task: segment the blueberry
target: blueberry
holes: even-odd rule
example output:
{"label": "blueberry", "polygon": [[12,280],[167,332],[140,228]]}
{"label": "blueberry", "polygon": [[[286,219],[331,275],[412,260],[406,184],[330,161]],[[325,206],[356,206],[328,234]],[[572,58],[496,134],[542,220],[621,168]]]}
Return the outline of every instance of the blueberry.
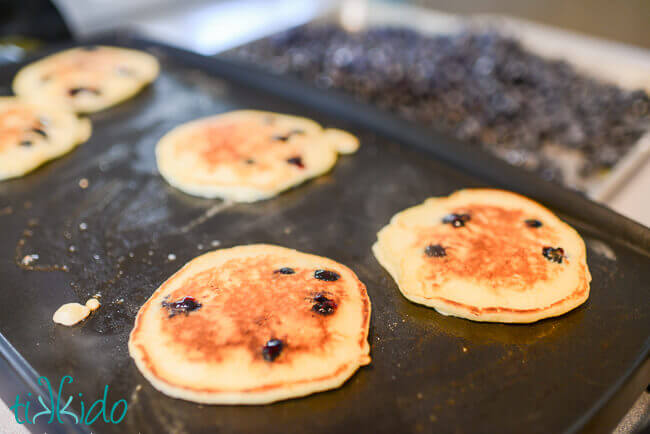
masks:
{"label": "blueberry", "polygon": [[432,257],[442,257],[446,256],[446,249],[442,246],[439,244],[434,244],[436,245],[431,244],[426,247],[424,251],[427,256]]}
{"label": "blueberry", "polygon": [[471,218],[469,214],[459,214],[453,213],[447,215],[443,217],[442,222],[446,224],[450,224],[454,227],[457,228],[465,226],[465,223],[469,221]]}
{"label": "blueberry", "polygon": [[294,274],[295,272],[295,270],[289,267],[284,267],[274,271],[274,273],[284,274],[287,275]]}
{"label": "blueberry", "polygon": [[538,228],[542,226],[543,225],[541,221],[536,219],[529,219],[525,220],[525,222],[526,225],[532,228]]}
{"label": "blueberry", "polygon": [[292,164],[297,166],[300,168],[304,168],[304,165],[302,161],[302,158],[298,156],[299,157],[294,157],[287,159],[288,164]]}
{"label": "blueberry", "polygon": [[31,128],[30,131],[40,135],[44,138],[47,138],[48,136],[46,132],[43,129],[39,128]]}
{"label": "blueberry", "polygon": [[92,93],[99,96],[100,92],[98,89],[85,87],[75,87],[77,88],[72,88],[68,90],[69,97],[70,96],[75,96],[80,93],[85,92]]}
{"label": "blueberry", "polygon": [[272,136],[273,141],[274,140],[281,141],[285,142],[288,141],[291,136],[300,134],[304,134],[304,131],[300,129],[294,129],[283,135],[276,135]]}
{"label": "blueberry", "polygon": [[312,311],[322,315],[330,315],[334,313],[337,307],[337,303],[333,300],[328,298],[322,293],[317,293],[313,298],[314,304],[312,307]]}
{"label": "blueberry", "polygon": [[266,361],[272,362],[279,356],[282,351],[284,345],[282,341],[278,339],[273,338],[266,342],[266,343],[262,349],[262,353],[263,357]]}
{"label": "blueberry", "polygon": [[560,263],[561,264],[565,256],[564,251],[561,247],[556,248],[550,247],[543,247],[542,252],[543,256],[547,259],[552,262]]}
{"label": "blueberry", "polygon": [[314,272],[314,277],[317,279],[330,282],[335,281],[337,281],[341,276],[337,273],[333,271],[327,270],[323,270],[319,269]]}
{"label": "blueberry", "polygon": [[197,301],[194,297],[188,296],[184,296],[181,300],[174,302],[169,303],[165,301],[162,302],[162,306],[168,309],[170,318],[178,314],[184,313],[187,314],[192,311],[196,310],[202,307],[202,304]]}

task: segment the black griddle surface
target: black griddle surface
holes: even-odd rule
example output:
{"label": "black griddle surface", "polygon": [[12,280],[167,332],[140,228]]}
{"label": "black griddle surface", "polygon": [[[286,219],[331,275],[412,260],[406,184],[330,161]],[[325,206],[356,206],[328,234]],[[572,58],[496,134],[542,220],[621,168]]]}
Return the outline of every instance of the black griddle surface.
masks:
{"label": "black griddle surface", "polygon": [[[93,134],[89,141],[68,155],[23,178],[0,183],[0,331],[35,370],[56,385],[63,375],[72,375],[75,383],[66,385],[66,395],[82,392],[88,403],[100,398],[107,384],[109,405],[122,398],[130,403],[126,419],[118,425],[92,424],[93,432],[224,432],[323,433],[346,432],[559,432],[585,428],[605,430],[613,425],[648,381],[647,355],[650,344],[650,231],[571,193],[537,180],[484,154],[429,136],[433,151],[408,145],[423,139],[416,128],[389,130],[378,114],[286,81],[236,66],[122,35],[102,42],[142,48],[158,56],[163,70],[158,80],[134,99],[92,116]],[[340,389],[266,406],[239,407],[203,406],[169,398],[155,390],[139,373],[128,355],[127,340],[137,311],[154,290],[184,263],[218,244],[223,247],[252,243],[271,243],[325,256],[350,266],[367,286],[372,305],[370,337],[372,364],[361,369]],[[445,316],[406,300],[369,251],[377,232],[394,214],[431,196],[447,195],[460,188],[493,185],[509,188],[543,200],[578,230],[587,242],[589,265],[593,278],[589,302],[569,314],[530,325],[482,324]],[[272,199],[254,204],[232,204],[189,197],[166,184],[155,170],[154,147],[159,138],[176,125],[199,117],[240,108],[262,109],[308,116],[324,125],[347,129],[362,138],[358,154],[342,157],[332,172]],[[99,291],[103,306],[88,320],[72,329],[54,325],[50,317],[63,302],[82,301]],[[66,265],[70,271],[32,271],[21,269],[15,261],[37,252],[37,266]],[[0,92],[10,94],[9,85],[18,65],[0,70]],[[26,367],[5,346],[4,353],[18,371]],[[77,184],[84,177],[90,182],[85,190]],[[67,428],[52,424],[51,430]]]}

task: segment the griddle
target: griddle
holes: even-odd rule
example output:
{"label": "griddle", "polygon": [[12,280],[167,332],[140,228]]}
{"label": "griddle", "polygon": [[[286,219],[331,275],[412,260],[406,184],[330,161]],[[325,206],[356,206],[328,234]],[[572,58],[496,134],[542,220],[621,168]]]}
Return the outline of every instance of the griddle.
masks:
{"label": "griddle", "polygon": [[[101,397],[109,384],[108,404],[124,398],[130,403],[126,418],[119,424],[31,426],[34,432],[246,433],[421,432],[605,432],[613,427],[650,380],[650,230],[572,192],[517,169],[481,151],[400,120],[338,94],[318,90],[286,78],[271,76],[251,67],[216,58],[207,58],[120,32],[90,42],[140,48],[159,57],[163,69],[158,81],[131,100],[91,116],[94,130],[90,140],[65,157],[52,162],[23,178],[0,183],[0,332],[0,376],[3,398],[12,405],[16,394],[44,394],[36,379],[43,374],[56,386],[65,374],[75,379],[65,386],[64,396],[83,394],[86,405]],[[128,357],[127,340],[139,307],[166,278],[195,256],[213,248],[260,242],[277,244],[329,257],[351,267],[367,286],[373,308],[370,331],[372,363],[336,390],[265,406],[203,406],[166,397],[151,387]],[[577,229],[587,242],[589,267],[593,275],[591,295],[586,304],[568,314],[529,325],[483,324],[441,315],[431,309],[408,302],[369,251],[377,232],[394,214],[431,196],[447,195],[460,188],[485,186],[508,188],[540,201]],[[233,204],[191,197],[167,185],[157,173],[153,151],[157,140],[174,126],[196,118],[242,107],[305,115],[324,125],[349,130],[360,137],[362,146],[356,155],[342,157],[332,172],[267,201],[250,204]],[[103,306],[82,324],[71,328],[54,325],[50,316],[62,303],[84,300],[99,292]],[[0,93],[9,95],[11,79],[21,64],[0,69]],[[18,265],[24,254],[39,254],[32,271]],[[90,184],[84,190],[78,182],[85,177]],[[71,407],[80,412],[80,402],[76,398]]]}

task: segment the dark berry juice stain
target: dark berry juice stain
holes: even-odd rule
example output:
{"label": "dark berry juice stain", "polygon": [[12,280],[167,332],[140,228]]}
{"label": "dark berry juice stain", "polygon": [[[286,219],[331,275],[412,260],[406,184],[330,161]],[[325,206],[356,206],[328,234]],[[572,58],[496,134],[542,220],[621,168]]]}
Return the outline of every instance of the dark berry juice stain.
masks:
{"label": "dark berry juice stain", "polygon": [[303,168],[305,167],[302,161],[302,158],[298,156],[299,157],[293,157],[288,159],[287,161],[290,165],[291,164],[295,165],[302,169]]}
{"label": "dark berry juice stain", "polygon": [[561,264],[565,256],[564,251],[561,247],[556,248],[550,247],[543,247],[542,252],[543,256],[552,262],[560,263]]}
{"label": "dark berry juice stain", "polygon": [[30,131],[37,134],[41,135],[42,137],[47,139],[48,137],[48,135],[43,129],[39,128],[31,128]]}
{"label": "dark berry juice stain", "polygon": [[168,309],[170,318],[178,314],[184,313],[187,314],[192,311],[196,310],[202,307],[202,304],[197,301],[194,297],[188,296],[184,296],[181,300],[174,302],[169,303],[165,301],[162,302],[162,306]]}
{"label": "dark berry juice stain", "polygon": [[272,136],[272,139],[277,141],[281,141],[285,142],[289,140],[291,136],[299,134],[304,134],[304,131],[299,129],[294,129],[284,135],[276,135]]}
{"label": "dark berry juice stain", "polygon": [[314,305],[312,307],[312,311],[325,316],[333,314],[336,310],[337,304],[334,300],[327,298],[323,293],[317,293],[313,298]]}
{"label": "dark berry juice stain", "polygon": [[73,97],[83,92],[92,93],[99,96],[100,92],[98,89],[86,87],[75,87],[77,88],[72,88],[68,90],[68,94]]}
{"label": "dark berry juice stain", "polygon": [[450,224],[454,227],[457,228],[465,226],[465,223],[469,221],[471,218],[469,214],[461,214],[451,213],[442,218],[442,222],[446,224]]}
{"label": "dark berry juice stain", "polygon": [[276,338],[268,340],[262,349],[262,353],[263,357],[266,361],[272,362],[279,356],[282,351],[283,347],[283,342]]}
{"label": "dark berry juice stain", "polygon": [[255,163],[255,160],[253,159],[246,159],[245,162],[246,164],[251,165]]}
{"label": "dark berry juice stain", "polygon": [[295,270],[289,267],[284,267],[274,271],[274,273],[284,274],[287,275],[294,274],[295,272]]}
{"label": "dark berry juice stain", "polygon": [[335,281],[337,281],[341,276],[337,273],[333,271],[327,270],[316,270],[314,273],[314,277],[317,279],[330,282]]}
{"label": "dark berry juice stain", "polygon": [[28,140],[23,140],[18,144],[21,146],[23,146],[28,147],[32,145],[32,141]]}
{"label": "dark berry juice stain", "polygon": [[525,222],[526,225],[532,228],[538,228],[542,226],[543,226],[542,222],[536,219],[529,219],[525,220]]}
{"label": "dark berry juice stain", "polygon": [[284,142],[288,141],[288,140],[290,136],[288,134],[286,135],[276,135],[272,136],[272,140],[278,141],[282,141]]}
{"label": "dark berry juice stain", "polygon": [[432,244],[427,246],[424,250],[425,254],[430,257],[445,257],[446,255],[446,249],[442,246],[439,244],[432,245],[434,244]]}

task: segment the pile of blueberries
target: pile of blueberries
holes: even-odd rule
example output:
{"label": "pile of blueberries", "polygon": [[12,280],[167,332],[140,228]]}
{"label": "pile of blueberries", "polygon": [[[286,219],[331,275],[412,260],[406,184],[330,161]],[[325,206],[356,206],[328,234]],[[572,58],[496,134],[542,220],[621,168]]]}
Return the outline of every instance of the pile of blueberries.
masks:
{"label": "pile of blueberries", "polygon": [[341,90],[412,121],[421,123],[465,141],[483,147],[511,163],[538,172],[546,179],[567,183],[557,158],[547,153],[549,143],[562,150],[576,151],[580,156],[579,179],[585,179],[615,165],[650,127],[650,98],[644,90],[627,91],[613,85],[597,81],[577,72],[565,61],[544,59],[525,50],[518,41],[493,31],[466,31],[451,35],[427,36],[405,28],[376,28],[352,34],[334,25],[307,25],[290,30],[233,50],[228,54],[267,68],[278,74],[289,74],[321,87]]}

